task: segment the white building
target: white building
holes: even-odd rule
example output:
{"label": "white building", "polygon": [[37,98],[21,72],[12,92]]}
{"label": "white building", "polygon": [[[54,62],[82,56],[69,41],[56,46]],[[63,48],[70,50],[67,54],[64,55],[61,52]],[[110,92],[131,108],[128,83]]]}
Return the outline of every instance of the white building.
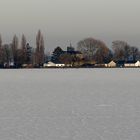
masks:
{"label": "white building", "polygon": [[137,62],[127,62],[123,65],[126,67],[140,67],[140,61],[135,61]]}
{"label": "white building", "polygon": [[65,67],[65,64],[56,64],[50,61],[48,63],[44,63],[43,66],[44,67]]}
{"label": "white building", "polygon": [[135,63],[125,63],[124,66],[127,67],[135,67]]}
{"label": "white building", "polygon": [[44,67],[55,67],[56,65],[56,64],[50,61],[48,63],[44,63],[43,66]]}
{"label": "white building", "polygon": [[65,64],[55,64],[57,68],[58,67],[65,67]]}
{"label": "white building", "polygon": [[113,61],[112,61],[108,63],[107,66],[108,67],[116,67],[116,63]]}
{"label": "white building", "polygon": [[136,67],[140,67],[140,61],[137,61],[135,64]]}

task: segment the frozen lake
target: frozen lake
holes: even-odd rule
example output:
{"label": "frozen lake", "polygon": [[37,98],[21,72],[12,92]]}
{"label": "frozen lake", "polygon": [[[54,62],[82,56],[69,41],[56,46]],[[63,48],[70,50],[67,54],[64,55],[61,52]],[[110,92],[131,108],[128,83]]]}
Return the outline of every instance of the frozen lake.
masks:
{"label": "frozen lake", "polygon": [[140,138],[140,69],[48,69],[34,70],[0,70],[0,140],[139,140]]}

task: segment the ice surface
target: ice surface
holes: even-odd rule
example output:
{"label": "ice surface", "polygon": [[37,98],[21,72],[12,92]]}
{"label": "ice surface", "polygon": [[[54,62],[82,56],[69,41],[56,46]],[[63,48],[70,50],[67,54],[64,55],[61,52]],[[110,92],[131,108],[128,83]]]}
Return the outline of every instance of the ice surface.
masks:
{"label": "ice surface", "polygon": [[0,70],[0,140],[139,140],[140,138],[140,69],[48,69],[25,70]]}

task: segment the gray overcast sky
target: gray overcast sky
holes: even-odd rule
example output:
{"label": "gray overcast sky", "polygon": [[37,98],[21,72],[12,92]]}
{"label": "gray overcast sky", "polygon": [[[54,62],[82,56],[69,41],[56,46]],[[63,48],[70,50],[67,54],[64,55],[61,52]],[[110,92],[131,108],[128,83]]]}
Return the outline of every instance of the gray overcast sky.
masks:
{"label": "gray overcast sky", "polygon": [[58,45],[62,46],[63,48],[68,45],[70,40],[76,47],[76,43],[80,40],[87,37],[92,37],[103,40],[109,47],[112,41],[120,39],[127,41],[132,45],[140,46],[140,40],[139,42],[140,32],[139,28],[140,24],[140,17],[139,19],[140,11],[140,0],[0,0],[0,31],[2,35],[4,42],[10,42],[14,34],[16,34],[20,37],[22,33],[24,33],[33,47],[35,44],[35,36],[38,29],[41,29],[44,35],[45,43],[47,50],[51,50]]}

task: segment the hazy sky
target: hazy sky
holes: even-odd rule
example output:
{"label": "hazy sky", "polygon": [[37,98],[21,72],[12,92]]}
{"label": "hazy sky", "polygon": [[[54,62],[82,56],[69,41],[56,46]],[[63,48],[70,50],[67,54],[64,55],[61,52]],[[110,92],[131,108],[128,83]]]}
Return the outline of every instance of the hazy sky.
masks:
{"label": "hazy sky", "polygon": [[0,31],[2,35],[4,41],[9,43],[12,39],[12,35],[16,34],[20,37],[22,33],[24,33],[33,47],[35,44],[35,38],[37,30],[41,29],[44,35],[45,43],[47,50],[51,50],[58,45],[62,46],[63,48],[69,44],[70,40],[75,47],[78,41],[84,38],[88,37],[92,37],[103,40],[109,47],[112,41],[120,39],[123,40],[128,41],[131,45],[135,45],[140,46],[140,40],[139,42],[140,32],[140,17],[139,19],[140,11],[140,0],[0,0]]}

